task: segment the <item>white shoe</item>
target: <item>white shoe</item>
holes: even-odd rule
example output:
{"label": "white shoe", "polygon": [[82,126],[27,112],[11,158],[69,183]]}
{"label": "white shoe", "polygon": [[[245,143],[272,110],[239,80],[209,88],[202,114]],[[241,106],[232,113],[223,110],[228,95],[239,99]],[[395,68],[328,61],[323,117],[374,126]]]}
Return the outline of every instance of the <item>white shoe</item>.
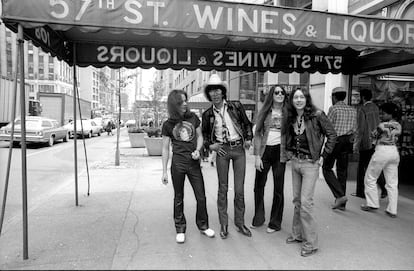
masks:
{"label": "white shoe", "polygon": [[205,230],[201,230],[200,232],[208,237],[212,238],[216,235],[215,234],[214,230],[213,230],[209,228]]}
{"label": "white shoe", "polygon": [[268,227],[266,231],[268,232],[266,233],[272,233],[276,231],[276,230]]}
{"label": "white shoe", "polygon": [[185,241],[185,234],[183,233],[178,233],[176,236],[176,242],[179,243],[184,243]]}

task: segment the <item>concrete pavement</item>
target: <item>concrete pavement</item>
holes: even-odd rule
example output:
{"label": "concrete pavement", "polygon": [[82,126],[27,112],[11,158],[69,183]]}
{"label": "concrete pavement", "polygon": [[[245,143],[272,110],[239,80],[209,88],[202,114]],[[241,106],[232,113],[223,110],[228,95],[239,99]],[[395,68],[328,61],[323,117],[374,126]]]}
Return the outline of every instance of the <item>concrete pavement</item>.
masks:
{"label": "concrete pavement", "polygon": [[[29,260],[22,260],[22,225],[21,220],[4,225],[0,242],[0,269],[199,269],[414,269],[414,201],[401,195],[399,201],[398,217],[394,220],[383,213],[387,200],[381,200],[381,209],[374,213],[365,213],[358,208],[365,200],[349,196],[346,212],[331,210],[330,206],[333,202],[333,197],[322,177],[318,182],[315,194],[315,213],[318,224],[320,248],[317,254],[306,258],[300,256],[300,245],[284,243],[290,231],[293,212],[290,165],[286,169],[284,218],[281,231],[271,234],[266,233],[266,226],[251,231],[253,235],[250,239],[237,232],[233,223],[233,192],[232,174],[230,174],[229,211],[229,239],[223,240],[218,236],[219,226],[216,204],[217,190],[217,178],[215,168],[206,163],[202,163],[205,182],[210,225],[216,232],[216,237],[211,239],[199,233],[195,224],[195,199],[190,185],[186,182],[185,201],[185,213],[187,221],[186,243],[180,244],[175,243],[175,231],[173,219],[173,190],[171,182],[165,187],[161,182],[161,157],[149,157],[144,148],[130,148],[126,131],[122,130],[120,147],[121,163],[119,167],[114,166],[114,151],[103,156],[102,161],[90,167],[91,195],[87,196],[87,173],[82,173],[79,179],[79,207],[75,206],[74,184],[70,183],[62,188],[41,204],[29,209]],[[250,225],[254,210],[253,190],[254,172],[253,157],[249,154],[245,189],[246,205],[245,224]],[[273,185],[271,179],[267,185],[265,194],[267,217],[270,211]],[[348,182],[348,195],[355,190],[355,182]]]}

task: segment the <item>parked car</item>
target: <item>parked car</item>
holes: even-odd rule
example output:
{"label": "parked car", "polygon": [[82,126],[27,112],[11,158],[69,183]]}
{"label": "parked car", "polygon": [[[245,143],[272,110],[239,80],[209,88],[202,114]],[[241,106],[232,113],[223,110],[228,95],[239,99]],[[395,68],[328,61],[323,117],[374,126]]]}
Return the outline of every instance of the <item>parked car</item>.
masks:
{"label": "parked car", "polygon": [[131,120],[127,120],[125,124],[126,127],[128,128],[132,126],[135,126],[136,124],[136,120],[130,119]]}
{"label": "parked car", "polygon": [[[85,119],[83,120],[77,120],[76,123],[76,130],[77,130],[76,134],[78,135],[82,135],[88,138],[93,137],[91,136],[96,135],[100,136],[103,129],[102,125],[98,124],[92,119]],[[74,133],[74,128],[73,121],[72,121],[64,126],[67,130],[68,128],[69,137],[73,139]]]}
{"label": "parked car", "polygon": [[[26,143],[46,143],[50,146],[53,146],[55,142],[59,140],[68,141],[68,132],[66,128],[60,125],[57,120],[47,118],[39,116],[26,116]],[[8,124],[0,129],[0,140],[10,141],[11,137],[11,127],[12,123]],[[16,117],[15,122],[15,129],[14,133],[13,142],[21,142],[21,119]]]}

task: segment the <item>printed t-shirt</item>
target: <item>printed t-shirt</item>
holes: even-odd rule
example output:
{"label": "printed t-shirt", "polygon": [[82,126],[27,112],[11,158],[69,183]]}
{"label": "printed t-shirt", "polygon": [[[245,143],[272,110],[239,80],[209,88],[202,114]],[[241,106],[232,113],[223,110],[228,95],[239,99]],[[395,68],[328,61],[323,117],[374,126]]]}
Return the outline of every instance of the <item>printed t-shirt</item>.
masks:
{"label": "printed t-shirt", "polygon": [[163,124],[162,129],[162,135],[170,137],[172,144],[173,159],[177,159],[176,162],[188,162],[188,160],[194,161],[191,157],[191,153],[196,150],[197,144],[197,137],[196,130],[200,125],[200,121],[198,117],[192,112],[191,115],[186,119],[182,121],[178,122],[173,121],[169,119]]}
{"label": "printed t-shirt", "polygon": [[279,145],[281,142],[281,128],[282,118],[282,114],[283,113],[272,110],[271,114],[271,124],[270,122],[269,132],[266,145],[274,146],[275,145]]}

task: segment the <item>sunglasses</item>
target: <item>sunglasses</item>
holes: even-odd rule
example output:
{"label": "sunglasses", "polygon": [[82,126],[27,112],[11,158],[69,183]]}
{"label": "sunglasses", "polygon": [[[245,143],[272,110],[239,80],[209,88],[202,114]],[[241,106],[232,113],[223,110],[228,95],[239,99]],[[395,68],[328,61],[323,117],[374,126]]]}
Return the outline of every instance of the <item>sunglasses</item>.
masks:
{"label": "sunglasses", "polygon": [[284,92],[280,91],[276,91],[275,90],[274,95],[285,95]]}

